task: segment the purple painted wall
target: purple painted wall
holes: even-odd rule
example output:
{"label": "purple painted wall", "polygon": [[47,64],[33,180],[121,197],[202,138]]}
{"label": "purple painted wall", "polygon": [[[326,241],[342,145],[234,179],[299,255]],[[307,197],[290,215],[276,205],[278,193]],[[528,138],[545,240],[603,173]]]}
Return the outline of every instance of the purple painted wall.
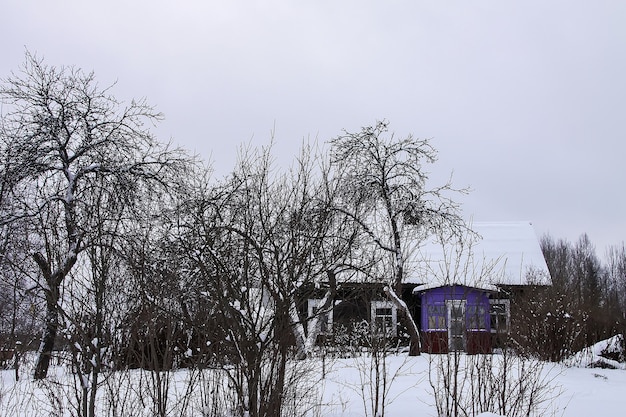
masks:
{"label": "purple painted wall", "polygon": [[446,300],[466,300],[465,313],[468,328],[477,328],[477,323],[482,319],[480,330],[490,332],[489,305],[489,298],[487,292],[475,288],[458,285],[452,286],[446,286],[425,290],[421,295],[421,321],[420,326],[422,331],[432,330],[432,325],[429,329],[429,323],[439,329],[443,329],[447,328],[447,322],[440,323],[439,318],[435,319],[428,317],[437,316],[443,316],[443,320],[447,320]]}

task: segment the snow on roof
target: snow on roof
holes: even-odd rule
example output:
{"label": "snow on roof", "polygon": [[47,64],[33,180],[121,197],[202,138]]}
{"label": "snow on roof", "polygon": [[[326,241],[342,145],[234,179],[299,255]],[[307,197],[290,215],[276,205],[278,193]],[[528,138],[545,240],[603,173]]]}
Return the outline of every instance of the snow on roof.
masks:
{"label": "snow on roof", "polygon": [[[413,289],[413,294],[416,294],[425,291],[437,288],[443,287],[444,285],[440,283],[430,283],[428,284],[423,284],[419,285]],[[481,284],[474,286],[469,286],[469,288],[473,288],[484,291],[489,292],[498,292],[498,287],[494,285],[490,284]]]}
{"label": "snow on roof", "polygon": [[459,243],[448,242],[443,244],[432,238],[420,245],[410,258],[409,269],[405,282],[431,286],[457,284],[478,287],[493,285],[519,285],[534,284],[547,285],[551,283],[549,272],[533,227],[530,222],[475,222],[469,226],[478,236],[469,235]]}

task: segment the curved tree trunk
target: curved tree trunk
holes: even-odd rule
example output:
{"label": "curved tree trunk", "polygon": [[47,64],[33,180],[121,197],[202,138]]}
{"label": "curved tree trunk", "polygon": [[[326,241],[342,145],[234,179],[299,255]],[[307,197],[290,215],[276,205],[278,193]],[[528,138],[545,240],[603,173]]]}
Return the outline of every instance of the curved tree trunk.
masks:
{"label": "curved tree trunk", "polygon": [[384,291],[392,302],[395,304],[398,310],[398,317],[400,321],[406,329],[410,337],[409,356],[420,356],[421,346],[420,337],[418,328],[413,318],[407,305],[389,286],[385,286]]}

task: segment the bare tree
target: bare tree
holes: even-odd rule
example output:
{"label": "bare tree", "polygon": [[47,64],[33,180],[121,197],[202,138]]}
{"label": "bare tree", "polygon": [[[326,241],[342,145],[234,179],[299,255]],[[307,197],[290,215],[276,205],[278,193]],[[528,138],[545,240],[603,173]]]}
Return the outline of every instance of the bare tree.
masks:
{"label": "bare tree", "polygon": [[289,372],[295,364],[290,362],[296,345],[296,356],[303,358],[308,354],[319,330],[316,325],[306,326],[300,303],[309,289],[327,284],[326,279],[350,252],[352,234],[349,227],[339,227],[330,203],[334,192],[326,178],[328,171],[317,164],[321,161],[310,147],[305,147],[300,157],[291,169],[280,171],[273,166],[271,148],[243,150],[239,163],[232,174],[222,182],[213,186],[201,184],[181,201],[176,244],[184,261],[201,298],[186,297],[188,307],[204,303],[210,318],[201,322],[190,316],[194,334],[209,334],[209,355],[219,362],[231,362],[227,373],[239,399],[237,411],[255,416],[280,415]]}
{"label": "bare tree", "polygon": [[620,304],[619,271],[619,257],[610,254],[607,268],[602,265],[588,236],[583,233],[576,243],[572,243],[562,239],[556,240],[547,235],[542,237],[541,246],[552,280],[552,285],[547,287],[538,286],[532,287],[515,297],[512,303],[514,336],[514,340],[524,352],[533,354],[546,360],[559,361],[579,350],[607,338],[623,332],[624,324],[623,305]]}
{"label": "bare tree", "polygon": [[436,151],[427,140],[409,136],[403,139],[397,139],[392,135],[387,137],[388,127],[387,122],[379,122],[375,126],[367,127],[356,133],[346,133],[331,141],[332,161],[336,172],[335,176],[342,184],[343,195],[335,208],[357,220],[373,248],[388,262],[383,272],[384,276],[372,277],[385,283],[386,294],[397,306],[400,319],[410,336],[410,355],[418,355],[420,351],[419,332],[406,304],[401,299],[403,281],[406,275],[406,260],[411,247],[432,234],[443,235],[461,230],[464,226],[458,211],[458,205],[447,195],[451,191],[465,192],[453,189],[450,182],[430,189],[427,184],[428,176],[425,165],[436,161]]}
{"label": "bare tree", "polygon": [[30,262],[30,245],[23,232],[25,226],[22,221],[18,221],[0,226],[0,337],[3,341],[0,349],[13,349],[16,343],[23,347],[30,345],[38,328],[37,324],[40,318],[41,309],[37,308],[37,299],[35,294],[29,290],[27,277],[32,274],[36,266]]}
{"label": "bare tree", "polygon": [[626,359],[626,247],[623,242],[620,246],[611,246],[607,251],[607,272],[608,288],[610,304],[613,310],[612,316],[616,322],[617,326],[617,332],[621,334],[621,345],[623,354],[621,359]]}
{"label": "bare tree", "polygon": [[164,185],[164,174],[185,159],[181,154],[157,143],[143,124],[158,121],[162,117],[143,101],[133,101],[125,107],[110,94],[110,88],[99,88],[92,73],[85,73],[75,68],[47,66],[39,59],[28,53],[21,72],[10,76],[0,88],[0,97],[8,110],[2,116],[2,144],[11,153],[13,162],[9,168],[11,211],[2,221],[8,222],[21,218],[29,219],[29,237],[37,248],[32,255],[41,275],[40,289],[45,296],[46,315],[39,356],[35,370],[35,378],[40,379],[46,376],[59,325],[62,302],[60,288],[75,266],[81,253],[94,244],[94,225],[88,215],[90,209],[98,200],[93,196],[102,192],[108,193],[107,199],[121,207],[130,207],[148,183]]}
{"label": "bare tree", "polygon": [[97,183],[105,179],[96,177],[93,182],[93,203],[85,207],[84,215],[89,219],[91,242],[84,251],[84,256],[77,263],[71,274],[71,280],[64,285],[65,291],[71,294],[71,298],[64,303],[63,314],[67,326],[64,330],[72,360],[76,395],[79,415],[86,417],[96,415],[97,392],[104,384],[103,377],[111,376],[106,372],[112,369],[112,340],[123,309],[119,304],[119,297],[123,283],[130,284],[130,278],[125,267],[125,260],[122,256],[125,239],[131,220],[135,220],[136,216],[128,214],[128,208],[110,196],[123,191],[114,185]]}

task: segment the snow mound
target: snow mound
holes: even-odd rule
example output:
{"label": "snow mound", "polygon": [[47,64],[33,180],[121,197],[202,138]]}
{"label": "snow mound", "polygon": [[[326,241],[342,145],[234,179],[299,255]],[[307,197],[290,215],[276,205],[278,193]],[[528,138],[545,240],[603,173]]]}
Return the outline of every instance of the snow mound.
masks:
{"label": "snow mound", "polygon": [[626,353],[624,349],[625,344],[624,335],[617,335],[599,342],[575,354],[570,361],[570,365],[583,367],[594,368],[621,369],[626,369]]}

